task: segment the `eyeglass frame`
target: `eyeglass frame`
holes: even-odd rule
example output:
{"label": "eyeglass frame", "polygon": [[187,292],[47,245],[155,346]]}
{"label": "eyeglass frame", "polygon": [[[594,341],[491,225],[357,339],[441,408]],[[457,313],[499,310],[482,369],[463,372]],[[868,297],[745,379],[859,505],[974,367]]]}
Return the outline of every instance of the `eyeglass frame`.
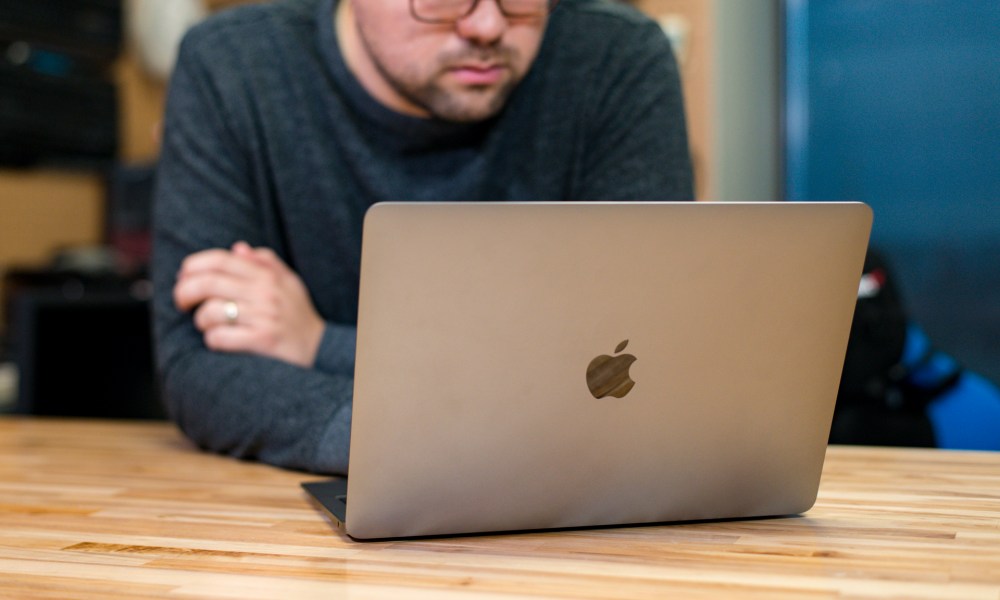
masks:
{"label": "eyeglass frame", "polygon": [[[477,9],[480,0],[472,0],[467,11],[460,16],[453,19],[429,19],[418,16],[415,6],[419,0],[409,0],[409,5],[411,16],[416,20],[423,23],[432,24],[448,24],[455,23],[471,15]],[[503,15],[508,18],[525,18],[535,15],[511,15],[505,11],[503,4],[503,0],[495,0],[498,8]],[[547,11],[543,14],[551,14],[559,2],[559,0],[547,0]]]}

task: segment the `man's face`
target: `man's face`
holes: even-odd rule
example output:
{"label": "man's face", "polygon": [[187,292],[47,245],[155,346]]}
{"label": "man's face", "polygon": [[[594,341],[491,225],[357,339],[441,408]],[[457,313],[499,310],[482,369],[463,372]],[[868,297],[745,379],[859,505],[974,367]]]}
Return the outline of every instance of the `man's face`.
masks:
{"label": "man's face", "polygon": [[337,16],[337,27],[342,51],[349,67],[369,93],[388,107],[402,113],[460,122],[481,121],[498,113],[517,84],[525,75],[538,52],[547,20],[546,16],[527,18],[509,18],[502,13],[496,0],[480,0],[472,13],[452,24],[429,24],[418,21],[410,13],[409,0],[342,0]]}

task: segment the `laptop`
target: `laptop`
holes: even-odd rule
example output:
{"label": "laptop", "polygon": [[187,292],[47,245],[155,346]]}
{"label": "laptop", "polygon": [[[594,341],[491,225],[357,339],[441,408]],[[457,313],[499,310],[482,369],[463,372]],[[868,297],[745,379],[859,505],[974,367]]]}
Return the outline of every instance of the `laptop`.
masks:
{"label": "laptop", "polygon": [[871,209],[860,203],[383,203],[369,209],[364,224],[349,478],[302,484],[352,539],[375,539],[792,515],[806,512],[815,502],[872,219]]}

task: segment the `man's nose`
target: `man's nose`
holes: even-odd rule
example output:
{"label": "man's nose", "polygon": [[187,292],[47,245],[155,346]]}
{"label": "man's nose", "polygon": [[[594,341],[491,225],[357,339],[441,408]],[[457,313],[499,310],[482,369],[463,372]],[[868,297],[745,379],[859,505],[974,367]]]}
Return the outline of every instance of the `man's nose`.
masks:
{"label": "man's nose", "polygon": [[507,18],[500,9],[500,0],[479,0],[473,11],[464,17],[456,23],[456,30],[460,36],[473,42],[484,45],[495,43],[503,36],[509,25]]}

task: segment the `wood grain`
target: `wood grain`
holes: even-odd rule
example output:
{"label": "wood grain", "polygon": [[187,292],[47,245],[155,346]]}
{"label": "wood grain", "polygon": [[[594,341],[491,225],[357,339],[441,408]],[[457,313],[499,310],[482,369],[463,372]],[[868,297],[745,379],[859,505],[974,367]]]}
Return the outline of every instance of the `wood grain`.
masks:
{"label": "wood grain", "polygon": [[1000,599],[1000,454],[831,447],[817,505],[802,517],[359,544],[339,535],[297,486],[317,477],[201,453],[168,424],[4,418],[0,420],[0,598],[36,599],[67,598],[514,598],[909,598]]}

